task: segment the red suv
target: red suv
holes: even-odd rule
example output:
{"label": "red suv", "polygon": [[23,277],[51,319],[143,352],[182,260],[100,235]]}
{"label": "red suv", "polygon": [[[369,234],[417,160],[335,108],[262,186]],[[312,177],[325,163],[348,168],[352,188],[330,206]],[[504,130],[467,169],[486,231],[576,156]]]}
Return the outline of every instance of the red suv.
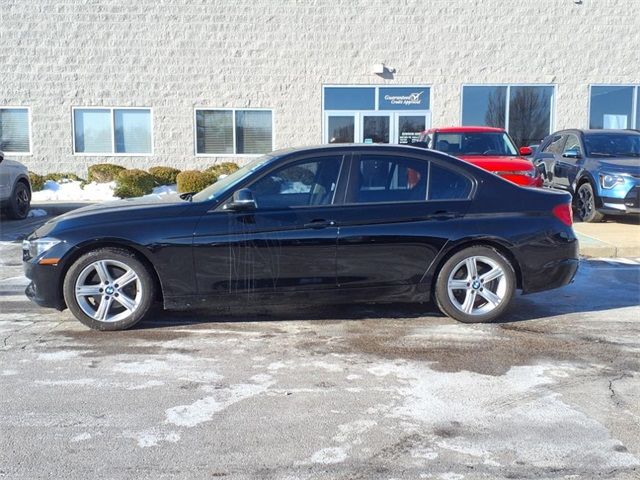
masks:
{"label": "red suv", "polygon": [[531,161],[522,157],[533,153],[530,147],[523,147],[518,151],[512,139],[504,129],[489,127],[469,127],[460,127],[436,128],[422,132],[419,142],[428,148],[440,151],[459,158],[491,172],[522,186],[533,187],[542,187],[543,180]]}

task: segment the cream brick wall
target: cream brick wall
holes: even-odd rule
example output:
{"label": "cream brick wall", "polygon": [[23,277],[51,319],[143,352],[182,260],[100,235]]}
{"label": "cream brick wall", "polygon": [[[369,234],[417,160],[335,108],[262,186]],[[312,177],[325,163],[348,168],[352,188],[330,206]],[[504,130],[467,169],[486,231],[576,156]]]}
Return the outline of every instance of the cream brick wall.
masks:
{"label": "cream brick wall", "polygon": [[[585,0],[580,5],[571,0],[306,0],[0,0],[0,105],[24,105],[32,107],[33,155],[19,158],[35,171],[73,171],[83,174],[90,163],[109,161],[142,168],[157,164],[170,164],[182,168],[206,166],[219,159],[194,157],[194,106],[273,108],[276,148],[321,143],[321,85],[326,84],[431,84],[432,125],[459,124],[461,89],[463,83],[551,83],[556,85],[555,128],[587,127],[589,83],[640,83],[640,0]],[[72,155],[71,106],[102,106],[149,106],[153,108],[155,150],[152,157],[81,157]],[[382,62],[397,71],[393,79],[385,80],[371,73],[371,65]]]}

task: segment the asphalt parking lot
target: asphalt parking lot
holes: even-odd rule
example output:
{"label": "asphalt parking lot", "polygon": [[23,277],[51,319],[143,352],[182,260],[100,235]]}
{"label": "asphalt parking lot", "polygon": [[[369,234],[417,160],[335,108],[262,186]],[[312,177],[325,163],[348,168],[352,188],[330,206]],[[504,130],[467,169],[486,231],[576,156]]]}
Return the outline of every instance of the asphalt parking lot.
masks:
{"label": "asphalt parking lot", "polygon": [[183,314],[156,312],[135,330],[100,334],[85,328],[68,314],[36,308],[24,298],[19,242],[0,242],[0,442],[2,455],[0,478],[156,478],[300,478],[424,478],[447,479],[503,478],[640,478],[640,259],[584,260],[574,283],[560,290],[517,298],[504,322],[487,325],[462,325],[438,314],[432,306],[355,306],[347,308],[308,309],[295,306],[281,311],[248,310],[224,317],[212,311]]}

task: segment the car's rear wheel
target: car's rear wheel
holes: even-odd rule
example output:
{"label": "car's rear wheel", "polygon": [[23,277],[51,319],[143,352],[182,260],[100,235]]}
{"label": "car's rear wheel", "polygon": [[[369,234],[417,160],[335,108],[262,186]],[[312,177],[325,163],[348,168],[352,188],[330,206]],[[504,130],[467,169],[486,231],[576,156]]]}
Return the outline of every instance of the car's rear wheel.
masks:
{"label": "car's rear wheel", "polygon": [[483,246],[476,246],[467,248],[453,255],[445,262],[438,275],[435,288],[435,300],[441,311],[450,317],[465,323],[481,323],[493,321],[505,312],[514,296],[516,288],[516,276],[513,268],[509,261],[495,249]]}
{"label": "car's rear wheel", "polygon": [[155,287],[153,278],[143,263],[139,261],[133,253],[126,250],[114,248],[105,248],[88,252],[77,260],[70,268],[65,277],[63,288],[66,304],[77,319],[90,328],[100,330],[119,330],[128,328],[139,322],[149,310],[153,300]]}
{"label": "car's rear wheel", "polygon": [[15,219],[22,219],[26,218],[29,212],[31,199],[31,192],[27,184],[23,181],[18,181],[15,185],[8,204],[7,213],[10,218]]}
{"label": "car's rear wheel", "polygon": [[583,222],[599,222],[604,219],[604,215],[597,211],[596,198],[593,188],[590,183],[586,182],[579,186],[574,199],[574,205],[577,219]]}

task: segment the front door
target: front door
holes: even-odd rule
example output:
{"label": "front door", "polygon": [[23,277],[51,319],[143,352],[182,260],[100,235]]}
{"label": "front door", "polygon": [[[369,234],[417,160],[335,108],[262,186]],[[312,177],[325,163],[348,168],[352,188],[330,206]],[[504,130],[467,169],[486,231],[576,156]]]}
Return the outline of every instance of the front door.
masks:
{"label": "front door", "polygon": [[326,143],[354,143],[377,144],[408,144],[419,141],[420,133],[430,127],[430,112],[403,112],[385,111],[355,112],[343,111],[326,114],[324,126],[325,135],[324,139]]}
{"label": "front door", "polygon": [[255,210],[236,212],[222,209],[224,205],[203,216],[196,230],[194,241],[194,255],[198,293],[202,296],[219,296],[231,293],[274,293],[298,290],[311,290],[336,288],[336,254],[337,228],[332,218],[334,207],[332,207],[343,157],[334,154],[290,162],[268,172],[244,187],[252,190],[257,206]]}

